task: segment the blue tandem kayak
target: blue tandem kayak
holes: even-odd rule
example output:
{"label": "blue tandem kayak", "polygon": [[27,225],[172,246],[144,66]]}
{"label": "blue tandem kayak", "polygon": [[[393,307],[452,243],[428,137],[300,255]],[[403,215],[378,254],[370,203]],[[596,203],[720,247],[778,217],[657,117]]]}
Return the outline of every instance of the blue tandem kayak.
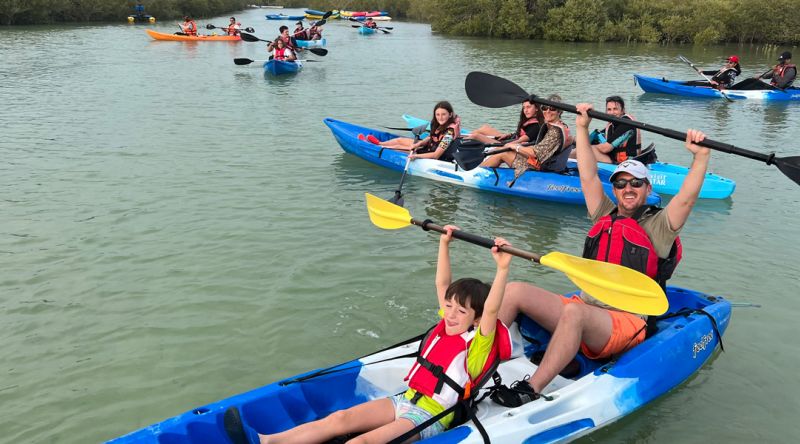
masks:
{"label": "blue tandem kayak", "polygon": [[357,28],[359,34],[364,35],[369,35],[377,33],[376,29],[365,27],[367,26],[360,26],[362,27]]}
{"label": "blue tandem kayak", "polygon": [[[685,81],[676,81],[663,78],[650,77],[634,74],[634,80],[645,92],[677,95],[686,97],[703,98],[725,98],[718,90],[709,86],[696,86],[690,85]],[[766,89],[760,90],[737,90],[734,85],[733,89],[726,89],[725,92],[730,99],[752,99],[770,101],[777,101],[800,100],[800,89],[796,88],[787,88],[783,91]]]}
{"label": "blue tandem kayak", "polygon": [[296,73],[302,69],[302,63],[299,61],[286,61],[270,60],[265,62],[263,66],[265,71],[277,76],[278,75]]}
{"label": "blue tandem kayak", "polygon": [[[657,332],[613,362],[590,360],[579,354],[580,369],[576,374],[559,376],[542,391],[551,399],[542,398],[513,409],[503,407],[488,398],[479,403],[476,415],[493,443],[549,443],[570,441],[613,423],[676,387],[696,372],[713,356],[730,321],[731,304],[723,298],[676,287],[667,287],[670,309],[657,323]],[[405,344],[401,343],[376,353],[331,367],[324,372],[317,370],[280,381],[216,402],[198,407],[174,417],[112,440],[108,444],[228,444],[223,425],[224,411],[232,406],[238,407],[245,423],[260,433],[275,433],[326,416],[334,411],[368,401],[393,395],[406,390],[404,379],[415,358],[408,355],[418,349],[418,341]],[[527,317],[520,316],[511,328],[515,348],[511,359],[500,364],[498,371],[506,385],[533,373],[537,367],[530,358],[544,350],[549,340],[549,334]],[[467,422],[422,442],[431,443],[484,443],[473,422]]]}
{"label": "blue tandem kayak", "polygon": [[[469,171],[461,170],[455,163],[429,159],[415,159],[409,166],[408,174],[467,187],[533,199],[581,205],[585,203],[580,184],[580,180],[576,168],[559,173],[528,170],[514,181],[514,171],[510,168],[487,168],[479,167]],[[324,122],[332,132],[337,141],[345,151],[383,167],[402,172],[405,166],[407,157],[406,152],[391,150],[357,138],[359,134],[371,134],[381,141],[386,141],[400,136],[393,134],[348,123],[326,117]],[[605,193],[613,200],[612,186],[608,181],[610,173],[599,171]],[[661,200],[657,193],[652,193],[647,200],[648,204],[659,204]]]}
{"label": "blue tandem kayak", "polygon": [[297,47],[307,48],[316,47],[322,47],[326,46],[327,42],[328,41],[324,38],[317,40],[302,40],[296,39],[295,43]]}
{"label": "blue tandem kayak", "polygon": [[292,16],[294,15],[276,14],[268,14],[265,16],[267,20],[301,20],[305,19],[305,15],[300,15]]}
{"label": "blue tandem kayak", "polygon": [[[651,180],[653,191],[659,194],[676,195],[690,170],[686,167],[667,163],[656,162],[647,165],[650,171]],[[730,197],[734,191],[736,185],[733,180],[711,173],[706,173],[699,197],[706,199],[725,199]],[[423,125],[429,125],[429,121],[406,114],[402,117],[411,129]],[[598,163],[598,169],[611,173],[615,170],[616,164]],[[574,168],[578,167],[575,161],[570,160],[569,165]],[[464,129],[464,133],[470,132]]]}

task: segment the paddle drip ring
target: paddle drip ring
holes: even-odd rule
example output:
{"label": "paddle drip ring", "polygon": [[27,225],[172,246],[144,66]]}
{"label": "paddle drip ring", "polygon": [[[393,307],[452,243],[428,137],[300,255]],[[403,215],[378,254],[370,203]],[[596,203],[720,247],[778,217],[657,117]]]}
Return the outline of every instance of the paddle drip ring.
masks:
{"label": "paddle drip ring", "polygon": [[775,157],[775,153],[773,152],[769,154],[766,160],[766,164],[769,165],[770,165],[774,164],[773,160]]}
{"label": "paddle drip ring", "polygon": [[420,225],[422,229],[426,231],[430,231],[430,229],[428,225],[433,223],[434,222],[430,219],[425,219]]}

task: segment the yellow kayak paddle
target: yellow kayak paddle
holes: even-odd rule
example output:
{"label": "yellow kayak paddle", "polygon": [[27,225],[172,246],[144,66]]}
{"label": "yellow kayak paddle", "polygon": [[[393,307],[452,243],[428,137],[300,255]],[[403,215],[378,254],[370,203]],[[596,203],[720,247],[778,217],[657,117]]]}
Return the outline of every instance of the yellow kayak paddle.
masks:
{"label": "yellow kayak paddle", "polygon": [[[645,315],[661,315],[668,310],[668,301],[662,288],[653,280],[644,274],[624,266],[579,257],[559,252],[552,252],[543,256],[512,247],[503,246],[502,251],[562,272],[579,288],[605,304],[627,312]],[[443,227],[435,224],[429,220],[421,221],[413,218],[408,210],[366,192],[367,208],[371,222],[382,229],[398,229],[413,225],[441,233],[446,233]],[[495,245],[494,240],[468,233],[461,230],[455,230],[452,237],[491,249]]]}

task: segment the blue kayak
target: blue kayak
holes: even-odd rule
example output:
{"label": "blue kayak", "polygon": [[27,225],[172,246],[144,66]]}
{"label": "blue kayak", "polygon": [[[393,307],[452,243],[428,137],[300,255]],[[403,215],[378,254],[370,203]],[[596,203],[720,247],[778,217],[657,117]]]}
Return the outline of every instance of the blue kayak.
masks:
{"label": "blue kayak", "polygon": [[[725,98],[717,89],[708,86],[696,86],[688,84],[686,81],[676,81],[663,78],[650,77],[634,74],[634,80],[645,92],[677,95],[686,97],[703,98]],[[770,101],[779,101],[800,100],[800,89],[796,88],[787,88],[783,91],[775,89],[751,90],[737,90],[735,84],[732,89],[726,89],[725,94],[731,99],[752,99]]]}
{"label": "blue kayak", "polygon": [[302,40],[296,39],[295,43],[297,47],[307,48],[316,47],[322,47],[326,46],[327,42],[328,41],[324,38],[317,40]]}
{"label": "blue kayak", "polygon": [[275,76],[280,75],[287,74],[296,73],[302,69],[302,63],[299,61],[286,61],[270,60],[265,62],[263,66],[265,71],[270,73]]}
{"label": "blue kayak", "polygon": [[[479,167],[469,171],[461,170],[455,163],[429,159],[417,159],[410,163],[408,174],[442,182],[510,195],[541,200],[581,205],[585,203],[578,174],[576,169],[569,169],[563,172],[526,171],[515,180],[513,169],[504,167],[492,168]],[[345,151],[383,167],[402,172],[405,166],[407,157],[406,152],[385,149],[372,143],[358,139],[358,134],[371,134],[381,141],[386,141],[400,136],[393,134],[327,118],[323,121],[329,128],[338,142]],[[611,173],[600,171],[600,177],[606,194],[613,200],[612,187],[608,180]],[[647,199],[648,204],[658,204],[662,201],[657,194],[653,193]]]}
{"label": "blue kayak", "polygon": [[[683,166],[659,162],[648,164],[653,191],[659,194],[676,195],[690,169]],[[700,193],[699,198],[710,199],[727,199],[733,194],[736,184],[733,180],[711,173],[707,173]],[[405,114],[403,118],[411,129],[425,124],[429,129],[429,121]],[[598,163],[598,168],[611,173],[615,170],[616,164]],[[570,166],[576,168],[576,161],[570,160]],[[462,133],[469,133],[468,129],[463,129]],[[426,137],[426,133],[421,137]]]}
{"label": "blue kayak", "polygon": [[[570,441],[617,421],[678,386],[694,374],[713,356],[730,321],[731,304],[723,298],[676,287],[667,287],[670,310],[657,321],[657,332],[613,362],[590,360],[578,354],[579,370],[569,375],[559,375],[543,391],[550,399],[541,398],[513,409],[498,405],[488,397],[478,404],[476,415],[493,443],[549,443]],[[326,416],[334,411],[371,400],[394,395],[408,388],[403,380],[415,359],[407,354],[418,350],[418,341],[404,345],[400,343],[387,349],[331,367],[324,372],[317,370],[280,381],[223,400],[200,406],[174,417],[112,440],[108,444],[194,444],[229,443],[223,427],[223,416],[226,408],[238,406],[244,422],[260,433],[275,433]],[[501,363],[497,371],[506,385],[533,373],[537,367],[530,359],[543,351],[549,341],[549,333],[528,318],[521,315],[511,327],[514,349],[511,359]],[[463,443],[482,444],[483,440],[473,422],[466,422],[423,442],[430,443]],[[686,409],[692,409],[690,398]]]}
{"label": "blue kayak", "polygon": [[282,14],[268,14],[265,16],[267,20],[301,20],[305,19],[305,15],[299,15],[295,16]]}
{"label": "blue kayak", "polygon": [[376,29],[365,27],[367,26],[362,26],[358,28],[357,29],[359,34],[364,35],[369,35],[374,34],[378,31]]}

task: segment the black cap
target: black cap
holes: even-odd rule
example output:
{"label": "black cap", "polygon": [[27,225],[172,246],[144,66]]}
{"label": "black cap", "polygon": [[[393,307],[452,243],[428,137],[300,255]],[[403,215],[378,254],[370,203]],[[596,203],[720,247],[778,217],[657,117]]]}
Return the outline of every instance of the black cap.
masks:
{"label": "black cap", "polygon": [[793,58],[791,52],[787,51],[784,51],[780,56],[778,59],[779,60],[785,60]]}
{"label": "black cap", "polygon": [[297,21],[296,24],[298,25],[302,25],[303,23],[303,21]]}

